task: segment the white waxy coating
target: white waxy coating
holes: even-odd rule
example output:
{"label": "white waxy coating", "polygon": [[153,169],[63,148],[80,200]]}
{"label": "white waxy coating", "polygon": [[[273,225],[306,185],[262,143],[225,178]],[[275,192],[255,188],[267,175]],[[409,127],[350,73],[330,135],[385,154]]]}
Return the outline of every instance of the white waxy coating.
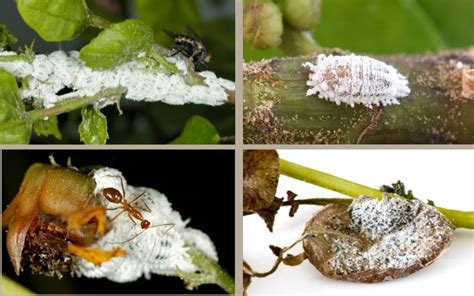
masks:
{"label": "white waxy coating", "polygon": [[[114,258],[97,266],[85,260],[80,259],[75,267],[77,275],[94,278],[105,278],[119,283],[134,281],[142,276],[149,279],[152,274],[167,275],[171,276],[176,275],[177,269],[186,272],[195,272],[196,268],[187,252],[185,245],[192,245],[199,249],[210,258],[217,260],[217,254],[213,243],[206,234],[198,230],[186,227],[188,221],[183,221],[179,213],[173,210],[166,196],[153,189],[129,186],[119,170],[108,168],[98,169],[94,174],[96,185],[95,193],[101,194],[102,189],[112,187],[123,193],[120,178],[122,178],[125,191],[125,197],[129,202],[144,191],[144,196],[137,202],[137,206],[144,207],[144,201],[151,211],[140,211],[145,218],[151,222],[151,227],[143,231],[138,223],[134,224],[124,212],[114,220],[109,231],[92,246],[107,250],[119,247],[126,251],[128,255]],[[112,220],[121,210],[106,210],[107,217]],[[108,202],[105,198],[100,198],[106,208],[114,208],[118,205]],[[173,223],[173,226],[154,226]],[[126,241],[138,234],[142,233],[135,238],[127,242]]]}
{"label": "white waxy coating", "polygon": [[403,269],[427,260],[439,246],[443,245],[443,242],[452,240],[454,229],[445,219],[440,212],[433,207],[425,204],[418,200],[409,201],[399,198],[385,198],[381,201],[366,197],[361,197],[354,201],[349,210],[351,217],[349,227],[363,235],[367,239],[374,242],[367,251],[353,239],[342,237],[334,239],[331,250],[334,254],[329,263],[338,274],[346,274],[370,270],[387,270],[388,268]]}
{"label": "white waxy coating", "polygon": [[339,105],[342,103],[348,104],[353,107],[356,104],[361,104],[368,107],[383,105],[384,106],[388,105],[399,104],[398,98],[408,96],[410,92],[407,79],[402,75],[392,66],[372,58],[364,56],[351,55],[337,56],[327,55],[318,55],[316,64],[307,62],[302,65],[310,70],[309,79],[306,84],[311,87],[307,90],[306,96],[316,95]]}
{"label": "white waxy coating", "polygon": [[[182,77],[186,72],[186,62],[172,58],[167,59],[176,65],[182,73],[172,75],[148,69],[144,65],[134,61],[119,66],[113,69],[103,70],[94,70],[85,66],[79,58],[79,54],[76,50],[69,53],[57,51],[47,55],[35,55],[32,65],[22,61],[0,62],[0,67],[20,78],[28,77],[28,85],[21,90],[20,94],[23,99],[32,98],[40,99],[44,107],[51,107],[59,102],[72,97],[92,96],[107,88],[123,87],[126,89],[125,98],[137,101],[159,101],[173,105],[180,105],[188,103],[202,104],[214,106],[223,104],[227,102],[227,92],[235,89],[234,83],[217,77],[213,72],[207,71],[197,73],[203,77],[205,85],[189,86]],[[62,95],[56,94],[65,87],[70,88],[73,92]],[[0,55],[13,55],[8,52]],[[101,106],[108,105],[104,102]]]}

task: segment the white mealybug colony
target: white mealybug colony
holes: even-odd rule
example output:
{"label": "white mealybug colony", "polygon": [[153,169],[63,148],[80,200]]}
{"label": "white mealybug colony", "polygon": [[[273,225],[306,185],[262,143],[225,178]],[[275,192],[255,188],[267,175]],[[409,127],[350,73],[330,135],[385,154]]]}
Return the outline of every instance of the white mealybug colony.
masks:
{"label": "white mealybug colony", "polygon": [[334,269],[341,273],[366,271],[373,269],[385,270],[390,268],[397,269],[406,268],[420,262],[433,261],[434,250],[444,243],[450,245],[453,239],[454,228],[437,209],[418,200],[409,201],[398,197],[390,198],[385,196],[381,201],[363,196],[354,201],[349,210],[351,219],[348,226],[370,241],[375,242],[366,250],[353,240],[349,243],[343,240],[334,242],[332,247],[338,250],[336,255],[330,261]]}
{"label": "white mealybug colony", "polygon": [[103,188],[114,188],[122,192],[122,185],[125,193],[124,198],[131,199],[140,194],[144,195],[140,202],[147,205],[150,211],[142,211],[144,218],[150,221],[152,227],[144,231],[128,217],[127,213],[118,214],[122,211],[119,207],[103,198],[100,202],[107,208],[114,207],[115,209],[106,211],[107,217],[114,220],[109,231],[94,243],[93,247],[109,250],[118,247],[126,251],[126,256],[116,257],[99,265],[94,264],[84,259],[77,260],[74,269],[77,275],[92,278],[106,278],[112,281],[121,283],[134,281],[143,276],[148,279],[154,274],[176,276],[178,270],[185,272],[195,272],[197,269],[188,253],[188,248],[191,246],[198,249],[210,258],[217,261],[217,254],[213,242],[205,233],[187,226],[189,220],[183,221],[179,213],[173,210],[165,195],[151,188],[135,187],[128,185],[120,171],[110,168],[102,168],[94,172],[94,179],[96,183],[95,193],[99,194]]}
{"label": "white mealybug colony", "polygon": [[[154,102],[159,101],[173,105],[182,105],[188,103],[202,104],[214,106],[225,104],[228,98],[227,92],[235,90],[234,82],[217,77],[215,73],[208,71],[200,72],[196,74],[203,79],[203,85],[188,85],[184,78],[188,71],[186,61],[172,57],[165,58],[177,67],[180,73],[172,74],[151,70],[145,65],[137,61],[133,61],[123,64],[111,69],[93,69],[86,66],[79,57],[79,52],[75,51],[68,52],[57,51],[47,55],[38,54],[34,56],[32,63],[21,61],[0,61],[0,67],[19,78],[26,78],[26,82],[20,91],[20,96],[26,100],[34,98],[40,101],[45,108],[51,108],[62,101],[75,97],[92,96],[103,90],[111,88],[122,87],[126,90],[124,97],[129,100]],[[17,53],[2,51],[0,55],[14,57]],[[60,94],[60,91],[65,88],[73,89],[71,93]],[[115,103],[112,101],[101,102],[100,107]],[[144,53],[139,53],[136,58],[142,58]]]}
{"label": "white mealybug colony", "polygon": [[338,105],[342,102],[350,105],[361,104],[369,108],[373,106],[399,104],[398,98],[404,97],[410,95],[410,89],[408,86],[408,80],[402,75],[392,66],[385,63],[369,57],[356,55],[328,56],[321,54],[317,56],[317,64],[307,62],[302,65],[310,70],[309,79],[306,84],[311,87],[307,90],[306,96],[316,95]]}

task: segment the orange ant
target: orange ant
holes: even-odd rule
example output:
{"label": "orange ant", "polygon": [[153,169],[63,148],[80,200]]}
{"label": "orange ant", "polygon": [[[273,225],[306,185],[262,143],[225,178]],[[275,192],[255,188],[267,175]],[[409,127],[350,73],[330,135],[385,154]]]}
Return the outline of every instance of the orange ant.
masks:
{"label": "orange ant", "polygon": [[[145,195],[146,191],[142,192],[129,203],[125,198],[125,190],[122,178],[117,176],[110,176],[120,178],[121,185],[123,194],[115,188],[111,187],[103,188],[102,190],[102,194],[108,201],[112,203],[119,204],[120,206],[116,208],[108,209],[109,210],[122,209],[122,211],[115,216],[111,221],[113,221],[120,215],[124,212],[127,212],[129,218],[136,224],[134,218],[139,221],[140,221],[140,225],[143,230],[131,238],[123,242],[116,242],[119,243],[123,243],[128,242],[139,236],[142,233],[149,228],[150,228],[151,222],[143,217],[142,213],[137,208],[132,205],[137,202],[141,198]],[[165,226],[169,226],[173,227],[175,223],[168,223],[153,226],[151,227]],[[152,212],[144,201],[143,202],[148,212]],[[170,227],[165,233],[170,229]]]}

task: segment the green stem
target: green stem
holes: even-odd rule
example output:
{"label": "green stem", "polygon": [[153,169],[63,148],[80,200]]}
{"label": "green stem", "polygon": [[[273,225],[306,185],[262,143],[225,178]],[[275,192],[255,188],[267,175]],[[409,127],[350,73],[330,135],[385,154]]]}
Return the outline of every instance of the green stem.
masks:
{"label": "green stem", "polygon": [[101,29],[105,29],[109,28],[112,23],[106,19],[103,18],[96,15],[92,13],[90,13],[88,17],[88,22],[91,27],[95,27]]}
{"label": "green stem", "polygon": [[[322,172],[280,159],[280,168],[281,174],[309,183],[328,189],[356,198],[363,194],[377,199],[381,199],[383,193],[379,190],[362,185]],[[461,211],[437,207],[437,209],[447,217],[456,228],[463,228],[474,229],[474,212]]]}
{"label": "green stem", "polygon": [[102,99],[107,98],[118,96],[122,94],[125,90],[121,87],[117,87],[103,90],[92,96],[80,97],[73,97],[60,103],[53,107],[45,109],[38,109],[26,112],[20,116],[20,119],[15,120],[11,120],[0,124],[0,131],[16,127],[17,126],[29,123],[32,123],[37,120],[65,113],[78,109],[96,102]]}
{"label": "green stem", "polygon": [[183,272],[178,270],[177,275],[186,283],[186,288],[190,290],[199,286],[203,284],[215,284],[219,286],[229,294],[235,294],[235,283],[233,278],[215,261],[208,257],[199,250],[193,247],[190,247],[188,253],[192,258],[194,264],[200,272],[198,273],[189,273]]}
{"label": "green stem", "polygon": [[280,159],[280,166],[281,174],[309,183],[329,189],[355,198],[361,195],[365,195],[380,199],[382,198],[382,193],[378,190],[359,184],[347,180],[322,172]]}

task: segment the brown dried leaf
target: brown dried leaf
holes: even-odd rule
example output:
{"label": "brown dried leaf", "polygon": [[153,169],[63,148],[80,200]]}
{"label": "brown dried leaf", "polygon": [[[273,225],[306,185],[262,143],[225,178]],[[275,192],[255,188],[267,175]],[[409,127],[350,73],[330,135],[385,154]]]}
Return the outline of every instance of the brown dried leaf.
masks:
{"label": "brown dried leaf", "polygon": [[268,208],[273,204],[280,173],[278,153],[274,150],[248,150],[244,151],[243,164],[243,189],[244,195],[243,206],[244,212],[251,212]]}
{"label": "brown dried leaf", "polygon": [[289,254],[283,259],[283,263],[286,265],[291,266],[296,266],[301,264],[306,258],[306,254],[303,252],[297,255],[293,255]]}
{"label": "brown dried leaf", "polygon": [[274,255],[278,257],[279,256],[280,256],[282,250],[283,249],[279,247],[274,245],[270,245],[269,247]]}
{"label": "brown dried leaf", "polygon": [[[289,213],[290,218],[291,217],[294,217],[299,207],[299,204],[297,203],[292,203],[291,206]],[[298,195],[291,191],[287,191],[287,199],[289,202],[293,202],[297,196]]]}
{"label": "brown dried leaf", "polygon": [[385,281],[409,275],[433,263],[450,245],[453,239],[454,228],[444,216],[435,208],[416,200],[409,201],[398,198],[385,199],[381,201],[375,200],[368,197],[361,197],[354,201],[351,206],[331,204],[325,207],[312,218],[306,225],[305,232],[306,237],[303,241],[303,246],[306,254],[311,263],[325,276],[336,279],[349,281],[371,283]]}
{"label": "brown dried leaf", "polygon": [[265,221],[267,227],[272,233],[273,229],[273,228],[275,217],[279,209],[283,203],[283,198],[279,199],[279,198],[274,197],[273,201],[269,207],[264,209],[259,209],[257,212],[260,217]]}

